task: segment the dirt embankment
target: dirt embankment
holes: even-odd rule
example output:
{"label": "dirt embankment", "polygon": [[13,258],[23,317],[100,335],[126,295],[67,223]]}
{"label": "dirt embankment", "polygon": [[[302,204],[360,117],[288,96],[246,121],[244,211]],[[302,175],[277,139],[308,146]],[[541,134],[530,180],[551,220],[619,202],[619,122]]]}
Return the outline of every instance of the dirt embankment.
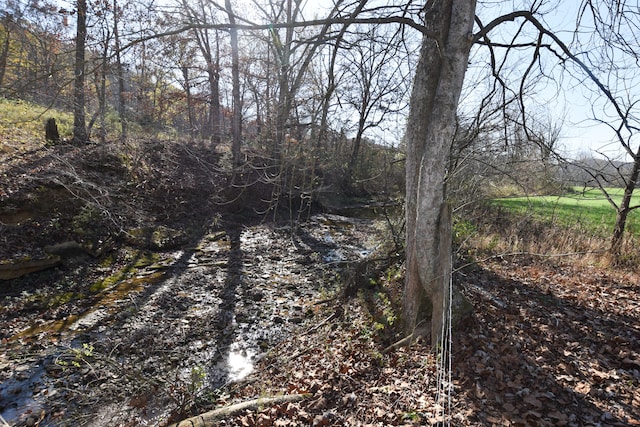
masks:
{"label": "dirt embankment", "polygon": [[[256,361],[300,324],[316,316],[314,302],[330,295],[339,285],[342,264],[364,258],[375,248],[377,231],[372,222],[329,215],[316,216],[303,223],[261,224],[265,216],[254,213],[269,204],[246,205],[247,200],[266,200],[272,194],[268,186],[237,188],[238,195],[226,194],[225,154],[208,146],[191,146],[153,141],[134,147],[44,147],[2,160],[0,224],[1,237],[0,257],[7,272],[15,275],[0,282],[0,415],[14,425],[158,425],[182,418],[213,402],[225,385],[250,375]],[[47,269],[27,271],[36,264]]]}
{"label": "dirt embankment", "polygon": [[[445,421],[458,426],[499,425],[624,426],[640,424],[640,280],[637,273],[511,259],[460,270],[454,277],[476,309],[472,317],[452,337],[450,359],[435,356],[425,342],[383,354],[396,329],[402,282],[402,267],[367,279],[371,286],[345,299],[328,300],[337,285],[341,262],[361,259],[374,249],[377,231],[372,222],[322,214],[301,225],[266,225],[252,213],[221,203],[225,181],[217,168],[224,156],[206,148],[154,143],[124,157],[99,147],[34,151],[1,163],[0,255],[5,258],[45,256],[44,246],[75,241],[82,249],[55,268],[0,283],[0,414],[16,425],[163,425],[213,408],[267,396],[310,394],[305,400],[249,409],[221,420],[219,425],[252,426],[436,425]],[[242,194],[243,202],[257,195]]]}

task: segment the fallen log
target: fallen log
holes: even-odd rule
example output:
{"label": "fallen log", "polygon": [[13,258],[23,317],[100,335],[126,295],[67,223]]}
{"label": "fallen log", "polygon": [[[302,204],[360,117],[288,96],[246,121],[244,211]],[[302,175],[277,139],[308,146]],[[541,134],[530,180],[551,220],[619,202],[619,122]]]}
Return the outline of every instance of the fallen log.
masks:
{"label": "fallen log", "polygon": [[30,259],[14,260],[6,262],[0,262],[0,280],[9,280],[20,277],[27,274],[39,271],[58,266],[61,262],[61,258],[57,256],[52,256],[42,259]]}
{"label": "fallen log", "polygon": [[265,406],[273,405],[290,402],[296,402],[302,400],[311,396],[310,392],[305,394],[300,394],[286,395],[271,397],[260,398],[235,404],[220,408],[183,420],[175,424],[170,425],[169,427],[211,427],[217,425],[216,421],[233,415],[244,410],[250,410]]}

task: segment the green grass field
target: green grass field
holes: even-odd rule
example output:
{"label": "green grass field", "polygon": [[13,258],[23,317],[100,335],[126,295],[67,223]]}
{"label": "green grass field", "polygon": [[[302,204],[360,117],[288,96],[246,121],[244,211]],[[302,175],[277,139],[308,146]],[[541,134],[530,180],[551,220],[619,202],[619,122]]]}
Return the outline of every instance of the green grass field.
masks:
{"label": "green grass field", "polygon": [[[601,190],[595,188],[585,189],[581,187],[574,187],[574,192],[561,196],[540,196],[499,198],[492,200],[493,204],[523,215],[532,215],[538,219],[591,232],[607,234],[613,230],[616,217],[616,211],[607,200]],[[635,235],[640,235],[640,212],[632,211],[628,218],[626,230]],[[616,188],[607,190],[613,199],[618,203],[622,199],[623,189]],[[640,194],[632,198],[632,206],[640,203]]]}
{"label": "green grass field", "polygon": [[4,126],[6,131],[9,128],[20,128],[24,130],[33,132],[39,135],[44,133],[44,122],[49,117],[53,117],[57,119],[60,132],[66,136],[72,134],[73,119],[72,115],[53,108],[47,108],[27,101],[19,100],[11,100],[0,98],[0,125]]}
{"label": "green grass field", "polygon": [[70,113],[65,113],[58,110],[46,108],[26,101],[18,100],[10,100],[0,97],[0,150],[9,149],[4,145],[16,148],[23,143],[32,144],[37,141],[44,144],[45,140],[44,124],[47,118],[52,117],[56,118],[61,138],[70,138],[72,135],[73,118]]}

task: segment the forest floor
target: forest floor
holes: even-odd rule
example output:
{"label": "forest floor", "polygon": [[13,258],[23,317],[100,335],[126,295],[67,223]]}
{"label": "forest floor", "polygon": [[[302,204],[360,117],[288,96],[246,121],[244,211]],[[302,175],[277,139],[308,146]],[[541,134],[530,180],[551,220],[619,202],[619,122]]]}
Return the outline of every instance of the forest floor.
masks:
{"label": "forest floor", "polygon": [[209,410],[259,398],[301,394],[304,400],[263,405],[225,416],[214,425],[241,426],[346,426],[427,425],[492,426],[514,425],[617,426],[640,425],[640,273],[520,258],[499,258],[457,270],[454,279],[475,310],[452,335],[450,357],[440,357],[424,342],[384,352],[400,336],[397,330],[403,266],[355,273],[350,268],[375,253],[384,234],[378,221],[323,213],[306,216],[307,221],[267,223],[247,206],[267,195],[242,191],[231,205],[224,204],[226,179],[220,173],[226,155],[205,146],[152,142],[134,147],[11,147],[0,150],[0,264],[47,259],[53,251],[62,258],[56,267],[0,282],[0,414],[12,426],[109,426],[166,425]]}
{"label": "forest floor", "polygon": [[438,383],[441,375],[435,355],[422,343],[383,354],[386,343],[371,338],[371,313],[361,298],[347,302],[338,319],[308,334],[305,330],[279,345],[277,351],[259,365],[256,385],[238,389],[234,396],[247,398],[260,394],[310,392],[314,395],[307,401],[240,416],[225,425],[268,425],[275,420],[281,420],[277,425],[441,425],[443,421],[458,426],[619,426],[640,425],[640,365],[639,278],[636,273],[621,273],[586,267],[555,266],[511,260],[480,266],[457,276],[457,280],[476,310],[472,316],[453,336],[451,368],[444,376],[445,388]]}

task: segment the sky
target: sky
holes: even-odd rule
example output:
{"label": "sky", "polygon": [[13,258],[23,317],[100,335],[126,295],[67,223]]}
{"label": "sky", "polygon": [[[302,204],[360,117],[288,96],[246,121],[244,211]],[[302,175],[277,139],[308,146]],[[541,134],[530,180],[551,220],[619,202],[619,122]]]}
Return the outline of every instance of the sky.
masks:
{"label": "sky", "polygon": [[[530,101],[530,110],[539,114],[542,121],[550,119],[557,124],[563,125],[559,143],[567,157],[575,158],[589,152],[599,151],[609,156],[625,158],[618,143],[614,142],[614,134],[608,127],[590,120],[596,112],[599,117],[615,125],[617,123],[614,117],[606,117],[612,110],[611,105],[602,102],[602,98],[593,94],[593,85],[570,77],[566,73],[562,75],[556,73],[545,84],[538,86],[536,95]],[[564,0],[560,2],[553,0],[542,0],[544,12],[543,22],[568,44],[573,36],[577,12],[582,0]],[[489,22],[492,18],[514,10],[524,8],[534,0],[479,0],[477,13],[484,23]],[[323,16],[331,7],[333,0],[304,0],[307,19],[313,19],[314,15]],[[631,75],[627,73],[625,77],[628,81],[624,90],[630,99],[640,99],[640,74],[634,71]],[[492,32],[492,39],[499,38],[501,33],[509,33],[508,27],[502,27]],[[522,55],[522,59],[526,62],[531,55],[530,50]],[[62,4],[73,4],[73,0],[57,0]],[[469,70],[467,78],[473,78],[473,70]],[[582,37],[586,38],[591,35],[588,30]],[[474,61],[483,61],[483,58],[473,57]],[[247,4],[247,0],[236,0]],[[398,130],[394,138],[403,131]],[[560,68],[556,67],[555,72]]]}
{"label": "sky", "polygon": [[[539,110],[542,116],[547,109],[549,117],[562,125],[560,143],[566,156],[573,159],[587,152],[600,156],[618,157],[627,161],[618,142],[613,142],[615,135],[608,126],[597,123],[590,119],[595,116],[613,125],[620,122],[614,118],[612,105],[605,100],[583,73],[578,73],[577,79],[575,71],[560,73],[561,68],[553,55],[547,55],[543,62],[547,67],[548,79],[542,81],[537,90],[536,95],[531,101],[533,111]],[[581,0],[565,0],[561,2],[551,1],[544,1],[542,8],[545,12],[541,21],[567,44],[571,43],[575,32],[576,18]],[[610,79],[608,74],[598,74],[603,83],[607,80],[612,87],[616,87],[616,95],[640,100],[640,77],[637,64],[633,64],[630,71],[624,69],[624,58],[619,58],[619,76],[625,79]],[[517,9],[513,3],[530,3],[530,1],[487,1],[479,2],[478,13],[484,23],[489,22],[492,18]],[[596,43],[587,46],[581,54],[596,57],[598,50],[607,44],[598,38]],[[579,37],[586,44],[594,34],[593,28],[586,28]],[[527,65],[531,55],[531,48],[521,57]],[[496,29],[496,32],[503,31],[509,32],[508,27]],[[501,33],[496,33],[494,39],[499,37]],[[555,64],[553,71],[548,71]],[[571,64],[566,67],[571,71]]]}
{"label": "sky", "polygon": [[[577,158],[586,154],[629,160],[625,155],[619,143],[615,141],[615,135],[609,127],[591,119],[595,116],[616,126],[619,121],[612,114],[612,106],[596,90],[594,85],[585,78],[584,74],[561,72],[561,68],[553,55],[547,54],[544,62],[548,69],[548,78],[541,81],[527,105],[529,110],[539,115],[541,122],[548,121],[561,126],[559,145],[563,154],[569,158]],[[576,19],[582,0],[535,0],[541,7],[543,23],[562,39],[566,44],[570,44],[575,34]],[[478,2],[477,13],[485,24],[493,18],[518,9],[526,9],[534,0],[487,0]],[[628,82],[619,93],[623,93],[627,98],[640,100],[640,76],[637,65],[631,73],[622,73]],[[331,0],[310,0],[306,3],[312,8],[330,8]],[[500,31],[505,38],[510,28],[501,26],[492,33],[494,41],[500,38]],[[586,43],[593,34],[593,28],[587,28],[579,36]],[[531,49],[526,49],[520,59],[527,65],[531,57]],[[513,69],[513,81],[517,82],[518,71],[522,74],[522,69]],[[486,58],[474,57],[473,60],[488,63]],[[603,81],[609,77],[604,74],[599,76]],[[468,79],[474,79],[472,70],[468,75]],[[536,40],[532,33],[530,40]],[[611,82],[619,87],[619,82]]]}

